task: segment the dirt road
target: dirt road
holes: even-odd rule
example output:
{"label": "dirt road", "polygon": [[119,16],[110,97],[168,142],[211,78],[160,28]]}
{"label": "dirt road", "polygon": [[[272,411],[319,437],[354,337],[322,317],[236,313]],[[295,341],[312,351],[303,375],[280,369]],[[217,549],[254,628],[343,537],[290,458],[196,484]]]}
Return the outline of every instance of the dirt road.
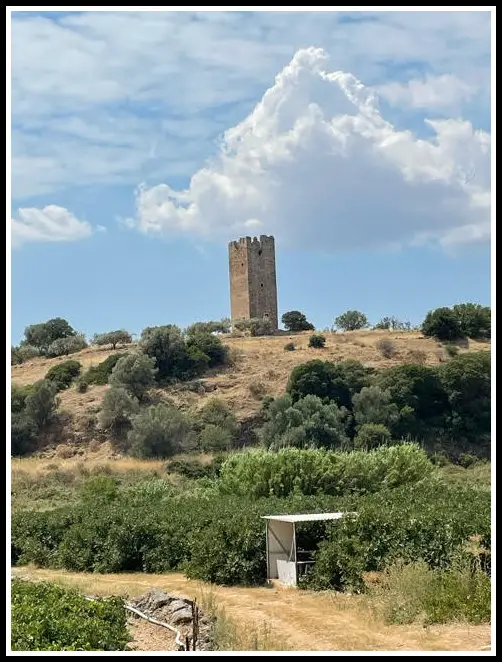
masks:
{"label": "dirt road", "polygon": [[402,626],[384,624],[364,600],[355,596],[335,595],[329,592],[317,593],[273,586],[252,588],[238,587],[218,587],[186,579],[182,574],[172,573],[163,575],[135,574],[102,575],[27,568],[15,568],[12,573],[20,576],[59,581],[71,585],[88,594],[98,595],[119,594],[133,596],[141,594],[154,587],[214,604],[224,608],[225,614],[244,630],[251,629],[262,636],[269,650],[324,651],[476,651],[489,649],[491,638],[490,625],[452,624],[425,628],[417,624]]}

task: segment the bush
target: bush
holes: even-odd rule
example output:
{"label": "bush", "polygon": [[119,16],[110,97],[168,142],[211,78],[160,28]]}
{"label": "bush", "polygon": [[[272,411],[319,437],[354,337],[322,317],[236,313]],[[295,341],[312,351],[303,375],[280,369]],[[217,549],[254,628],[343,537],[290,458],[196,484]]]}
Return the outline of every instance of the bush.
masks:
{"label": "bush", "polygon": [[109,378],[109,382],[111,386],[120,387],[124,388],[135,397],[139,399],[143,398],[149,388],[155,384],[155,377],[157,370],[155,367],[155,361],[147,356],[139,354],[128,354],[120,359],[115,365]]}
{"label": "bush", "polygon": [[368,320],[366,316],[362,313],[358,311],[347,311],[336,318],[334,323],[335,327],[343,330],[344,331],[350,331],[362,329],[368,327]]}
{"label": "bush", "polygon": [[340,448],[348,445],[348,439],[346,431],[349,420],[347,409],[338,407],[335,403],[324,404],[322,400],[316,396],[308,395],[294,403],[290,395],[286,395],[273,400],[264,412],[265,423],[261,431],[261,436],[265,446],[275,450],[286,446]]}
{"label": "bush", "polygon": [[251,319],[240,319],[232,321],[232,327],[251,336],[252,337],[268,335],[273,335],[274,329],[270,320],[266,318],[253,318]]}
{"label": "bush", "polygon": [[325,336],[319,334],[315,334],[311,336],[310,335],[308,346],[312,348],[324,348],[325,346],[326,340]]}
{"label": "bush", "polygon": [[54,318],[46,322],[27,326],[24,333],[25,337],[21,344],[23,346],[29,345],[38,349],[41,354],[45,354],[51,344],[57,340],[75,336],[76,332],[67,321],[61,318]]}
{"label": "bush", "polygon": [[191,458],[184,458],[174,459],[167,462],[165,469],[167,473],[177,473],[190,479],[209,478],[215,478],[219,475],[219,471],[224,458],[223,456],[216,456],[210,463],[204,464],[197,457]]}
{"label": "bush", "polygon": [[95,334],[93,340],[93,344],[98,346],[111,345],[114,351],[118,344],[128,344],[132,343],[132,337],[130,333],[124,330],[117,330],[113,331],[99,334]]}
{"label": "bush", "polygon": [[340,406],[351,408],[351,390],[347,379],[346,366],[316,359],[296,366],[291,373],[286,389],[295,402],[306,395],[314,395],[322,399],[332,400]]}
{"label": "bush", "polygon": [[227,361],[227,355],[228,351],[219,338],[209,333],[203,333],[199,332],[188,336],[187,344],[188,350],[195,348],[210,359],[206,364],[210,367],[214,367],[225,364]]}
{"label": "bush", "polygon": [[293,332],[308,331],[314,330],[314,325],[307,321],[305,314],[299,311],[290,311],[283,314],[281,318],[281,321],[287,331]]}
{"label": "bush", "polygon": [[23,412],[17,412],[12,414],[11,419],[11,455],[16,456],[22,456],[35,450],[37,439],[38,428],[34,421]]}
{"label": "bush", "polygon": [[196,447],[196,437],[190,420],[184,414],[174,407],[160,404],[155,406],[151,406],[139,414],[133,419],[132,428],[128,435],[128,442],[131,454],[140,458],[159,457],[168,457],[180,452],[192,450]]}
{"label": "bush", "polygon": [[391,358],[396,355],[397,351],[395,344],[389,339],[380,339],[376,341],[375,345],[377,349],[381,354],[385,358]]}
{"label": "bush", "polygon": [[284,351],[295,351],[296,348],[294,343],[293,342],[289,342],[284,345]]}
{"label": "bush", "polygon": [[58,339],[49,345],[47,352],[48,357],[55,357],[64,356],[81,351],[88,346],[85,336],[82,334],[76,334],[76,335]]}
{"label": "bush", "polygon": [[82,366],[80,362],[75,360],[68,360],[53,366],[49,370],[46,374],[45,379],[53,382],[57,386],[57,390],[60,391],[69,388],[74,379],[79,376]]}
{"label": "bush", "polygon": [[219,425],[207,424],[201,431],[199,435],[199,443],[202,450],[208,452],[222,450],[228,450],[232,443],[232,435],[228,429],[218,426]]}
{"label": "bush", "polygon": [[98,419],[99,425],[104,429],[112,429],[118,433],[130,425],[132,416],[138,412],[139,408],[138,400],[122,387],[112,387],[105,393]]}
{"label": "bush", "polygon": [[45,379],[37,382],[32,386],[31,393],[26,397],[25,404],[25,414],[36,426],[39,431],[51,422],[58,404],[56,396],[57,392],[57,386],[51,381]]}
{"label": "bush", "polygon": [[465,336],[460,324],[457,316],[450,308],[442,307],[428,312],[422,325],[422,332],[425,337],[432,337],[438,340],[457,340]]}
{"label": "bush", "polygon": [[89,384],[87,380],[83,376],[76,381],[76,388],[77,392],[82,393],[83,393],[87,392]]}
{"label": "bush", "polygon": [[377,386],[371,386],[367,387],[363,387],[359,393],[354,394],[352,399],[353,407],[353,413],[355,421],[359,426],[363,426],[367,424],[376,424],[391,427],[396,424],[399,419],[399,413],[398,406],[392,401],[392,397],[390,391],[381,389]]}
{"label": "bush", "polygon": [[417,561],[409,564],[397,563],[384,571],[377,586],[370,589],[370,596],[376,598],[386,622],[390,624],[408,624],[420,619],[427,625],[459,621],[465,621],[477,624],[490,621],[491,611],[491,582],[487,575],[478,567],[471,568],[466,562],[455,564],[452,569],[444,571],[432,571],[425,562]]}
{"label": "bush", "polygon": [[266,388],[262,381],[254,380],[249,383],[249,391],[253,398],[258,400],[262,399],[266,392]]}
{"label": "bush", "polygon": [[15,365],[20,364],[36,357],[40,356],[40,350],[36,347],[27,344],[16,347],[11,347],[11,365]]}
{"label": "bush", "polygon": [[74,590],[46,582],[36,583],[14,579],[11,583],[11,650],[19,651],[122,651],[129,640],[126,615],[122,598],[118,597],[88,601]]}
{"label": "bush", "polygon": [[381,446],[386,446],[390,445],[392,439],[391,434],[388,428],[381,424],[368,423],[360,426],[356,436],[354,439],[354,447],[357,449],[369,450]]}
{"label": "bush", "polygon": [[158,370],[157,377],[158,382],[180,379],[184,380],[200,374],[207,366],[211,359],[196,346],[192,347],[191,352],[188,348],[181,330],[175,325],[148,327],[141,332],[140,347],[145,354],[155,360],[155,364]]}
{"label": "bush", "polygon": [[91,366],[86,372],[84,376],[88,384],[102,385],[106,385],[114,367],[120,359],[128,355],[127,353],[116,353],[109,356],[103,361],[96,366]]}
{"label": "bush", "polygon": [[187,336],[192,336],[201,333],[218,333],[225,334],[230,332],[231,321],[227,318],[224,318],[218,321],[197,322],[187,327],[186,332]]}
{"label": "bush", "polygon": [[412,326],[409,322],[405,324],[393,316],[385,316],[375,325],[374,329],[385,330],[403,330],[408,329]]}
{"label": "bush", "polygon": [[29,385],[21,386],[15,384],[11,384],[11,413],[19,413],[23,411],[25,407],[26,399],[33,391],[33,385]]}
{"label": "bush", "polygon": [[462,335],[474,339],[487,339],[491,337],[491,311],[490,307],[472,303],[453,305],[453,312],[457,318]]}
{"label": "bush", "polygon": [[287,448],[275,452],[262,450],[230,455],[221,467],[219,487],[222,493],[246,496],[253,499],[272,495],[286,497],[293,493],[308,495],[321,494],[339,496],[347,494],[375,492],[385,487],[394,488],[419,481],[431,475],[434,467],[422,449],[412,444],[403,444],[398,446],[384,447],[369,451],[336,452],[323,449],[309,449]]}
{"label": "bush", "polygon": [[237,421],[235,415],[224,400],[215,397],[209,399],[203,407],[198,411],[198,416],[203,426],[210,425],[217,426],[226,430],[227,430],[232,439],[236,435],[238,427]]}
{"label": "bush", "polygon": [[459,347],[452,343],[444,343],[444,348],[446,352],[450,358],[458,355],[459,351]]}

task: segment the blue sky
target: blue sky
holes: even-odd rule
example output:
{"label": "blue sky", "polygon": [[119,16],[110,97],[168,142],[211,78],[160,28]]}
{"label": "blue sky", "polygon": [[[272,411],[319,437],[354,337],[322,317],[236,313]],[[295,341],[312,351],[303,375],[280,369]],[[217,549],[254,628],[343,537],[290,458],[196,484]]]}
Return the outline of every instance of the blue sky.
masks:
{"label": "blue sky", "polygon": [[329,326],[344,309],[361,309],[373,323],[386,314],[419,323],[429,309],[464,301],[490,302],[490,12],[114,12],[16,12],[12,17],[12,343],[18,342],[26,325],[61,315],[86,335],[121,327],[138,334],[144,326],[221,318],[229,315],[227,242],[245,235],[275,234],[279,309],[302,309],[318,328]]}

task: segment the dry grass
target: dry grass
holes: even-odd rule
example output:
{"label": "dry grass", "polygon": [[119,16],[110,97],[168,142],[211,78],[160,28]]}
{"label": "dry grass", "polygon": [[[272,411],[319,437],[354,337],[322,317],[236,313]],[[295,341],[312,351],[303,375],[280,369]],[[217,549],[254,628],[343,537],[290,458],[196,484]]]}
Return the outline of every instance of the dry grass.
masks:
{"label": "dry grass", "polygon": [[[372,367],[382,368],[406,362],[418,361],[430,365],[438,365],[437,342],[423,338],[419,332],[398,332],[382,330],[366,330],[346,333],[326,333],[326,346],[322,349],[313,349],[308,347],[310,332],[287,335],[237,338],[225,338],[224,342],[230,349],[231,363],[227,369],[208,376],[203,380],[209,387],[205,393],[188,392],[182,385],[156,392],[157,397],[164,400],[169,399],[181,408],[195,410],[202,406],[209,397],[217,396],[226,401],[240,421],[252,416],[260,409],[262,392],[274,397],[283,393],[292,369],[299,364],[314,359],[335,361],[354,359]],[[87,440],[92,437],[86,429],[86,419],[97,410],[108,387],[104,386],[90,386],[86,393],[78,393],[74,387],[61,393],[61,409],[72,414],[75,437]],[[11,367],[11,377],[13,382],[21,385],[31,383],[44,377],[49,368],[64,359],[35,359],[24,364]],[[72,356],[83,363],[84,370],[102,361],[113,352],[92,347]],[[382,340],[391,341],[396,351],[395,357],[383,358],[376,345]],[[489,350],[490,344],[471,341],[468,349],[462,347],[459,352]],[[284,352],[284,344],[291,340],[297,348],[294,352]],[[256,393],[255,384],[260,384],[260,398]]]}
{"label": "dry grass", "polygon": [[253,588],[241,587],[217,587],[186,579],[183,575],[176,573],[161,575],[135,574],[106,575],[69,573],[60,571],[29,568],[16,568],[12,572],[21,576],[60,582],[77,588],[86,594],[99,595],[121,594],[130,596],[139,595],[154,587],[161,588],[171,593],[194,597],[214,611],[220,610],[224,621],[220,648],[227,650],[365,651],[479,651],[490,646],[491,634],[489,625],[472,626],[459,624],[423,628],[419,625],[386,625],[367,601],[356,596],[339,595],[328,592],[316,593],[274,586]]}

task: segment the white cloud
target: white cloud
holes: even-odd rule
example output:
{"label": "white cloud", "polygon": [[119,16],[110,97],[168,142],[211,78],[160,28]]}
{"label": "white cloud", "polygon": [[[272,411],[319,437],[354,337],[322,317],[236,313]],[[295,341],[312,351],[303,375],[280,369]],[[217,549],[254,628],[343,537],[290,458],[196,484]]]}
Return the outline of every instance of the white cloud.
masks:
{"label": "white cloud", "polygon": [[409,131],[399,131],[381,116],[375,91],[366,87],[351,74],[338,71],[326,72],[327,56],[321,49],[310,48],[298,51],[248,117],[225,133],[218,154],[193,175],[186,190],[178,191],[165,184],[152,187],[141,186],[137,194],[137,226],[145,233],[186,233],[207,238],[230,239],[249,232],[272,233],[284,244],[338,250],[412,243],[425,239],[449,243],[469,237],[469,241],[485,239],[490,216],[490,134],[472,129],[471,122],[458,120],[429,120],[428,124],[435,134],[430,140],[418,139]]}
{"label": "white cloud", "polygon": [[489,12],[285,12],[114,12],[79,12],[52,19],[31,12],[14,14],[12,22],[12,186],[15,199],[50,193],[77,186],[133,185],[142,180],[158,181],[159,177],[186,176],[201,166],[206,156],[214,151],[214,141],[224,128],[235,124],[249,113],[277,71],[281,70],[297,50],[312,42],[328,50],[337,68],[350,71],[369,85],[385,85],[390,79],[401,82],[421,76],[425,70],[435,77],[447,74],[467,82],[479,80],[490,69]]}
{"label": "white cloud", "polygon": [[[18,210],[18,219],[12,219],[12,245],[17,246],[29,242],[62,242],[75,241],[89,237],[93,232],[92,226],[86,221],[80,221],[66,209],[55,205],[49,205],[42,209],[32,208],[22,208]],[[98,226],[98,230],[101,231],[102,226]]]}
{"label": "white cloud", "polygon": [[476,85],[467,83],[452,75],[447,74],[439,76],[429,76],[423,79],[414,79],[405,84],[393,82],[377,87],[379,94],[387,99],[391,104],[399,106],[408,106],[413,108],[436,109],[446,109],[450,111],[458,110],[463,101],[473,98],[477,93],[478,89]]}

